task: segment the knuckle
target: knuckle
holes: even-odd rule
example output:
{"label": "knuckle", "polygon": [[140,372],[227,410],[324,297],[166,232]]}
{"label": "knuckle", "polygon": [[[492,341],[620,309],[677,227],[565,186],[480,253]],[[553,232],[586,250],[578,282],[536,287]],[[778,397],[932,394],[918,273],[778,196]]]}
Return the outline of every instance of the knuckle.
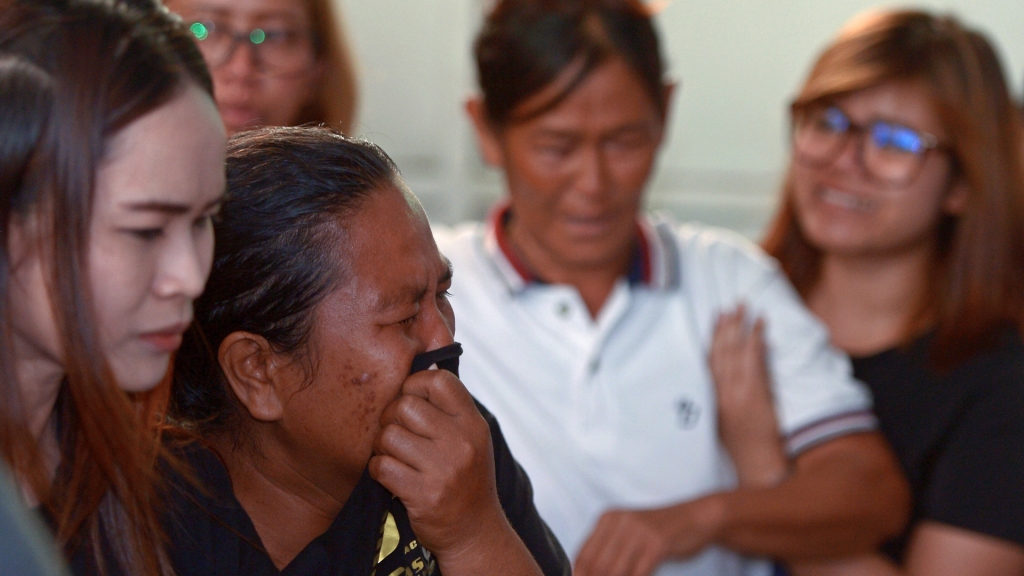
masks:
{"label": "knuckle", "polygon": [[379,438],[380,445],[385,448],[390,447],[394,447],[400,443],[402,436],[402,428],[396,424],[387,424],[381,431]]}
{"label": "knuckle", "polygon": [[395,401],[395,409],[394,407],[395,413],[401,416],[410,416],[415,414],[418,404],[415,396],[407,395],[403,395]]}

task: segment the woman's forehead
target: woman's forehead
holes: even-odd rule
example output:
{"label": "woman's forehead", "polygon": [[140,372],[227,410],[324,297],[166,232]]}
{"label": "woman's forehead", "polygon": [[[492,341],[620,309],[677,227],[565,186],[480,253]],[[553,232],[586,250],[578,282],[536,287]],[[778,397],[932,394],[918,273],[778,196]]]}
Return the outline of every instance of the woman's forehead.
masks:
{"label": "woman's forehead", "polygon": [[936,110],[930,89],[923,81],[908,79],[887,81],[843,96],[835,100],[854,121],[861,122],[879,119],[904,124],[910,127],[944,137],[944,127]]}
{"label": "woman's forehead", "polygon": [[306,21],[309,17],[308,2],[304,0],[177,0],[170,5],[176,9],[207,15],[227,17],[241,17],[253,20],[262,20],[279,18]]}

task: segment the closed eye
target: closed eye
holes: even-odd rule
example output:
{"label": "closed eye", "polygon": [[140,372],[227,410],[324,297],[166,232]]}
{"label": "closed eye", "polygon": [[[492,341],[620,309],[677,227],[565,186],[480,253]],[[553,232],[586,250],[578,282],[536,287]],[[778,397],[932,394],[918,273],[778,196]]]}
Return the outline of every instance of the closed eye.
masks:
{"label": "closed eye", "polygon": [[217,215],[212,214],[199,217],[193,223],[193,227],[197,229],[202,229],[206,228],[214,223],[217,219]]}
{"label": "closed eye", "polygon": [[161,237],[164,232],[163,228],[141,228],[137,229],[126,229],[122,231],[127,233],[143,241],[148,242],[153,241]]}

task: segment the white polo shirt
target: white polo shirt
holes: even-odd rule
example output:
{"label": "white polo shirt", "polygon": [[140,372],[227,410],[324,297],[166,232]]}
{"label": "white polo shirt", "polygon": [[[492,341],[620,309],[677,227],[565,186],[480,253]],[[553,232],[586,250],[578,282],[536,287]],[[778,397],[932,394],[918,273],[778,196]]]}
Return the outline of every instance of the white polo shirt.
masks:
{"label": "white polo shirt", "polygon": [[[572,559],[577,554],[602,513],[608,509],[662,507],[735,486],[735,474],[717,435],[715,394],[707,360],[717,314],[745,302],[750,312],[765,317],[770,367],[779,420],[792,454],[836,436],[875,428],[869,391],[852,377],[848,359],[830,346],[825,328],[808,312],[774,261],[745,239],[725,230],[642,219],[638,222],[637,245],[629,275],[619,280],[597,318],[593,320],[575,287],[538,282],[508,247],[503,231],[506,209],[497,209],[487,223],[434,229],[438,247],[453,262],[452,304],[456,314],[457,338],[464,346],[459,373],[470,391],[497,416],[513,453],[532,479],[536,505]],[[763,563],[751,563],[723,549],[709,549],[687,562],[664,565],[657,575],[717,576],[768,571]]]}

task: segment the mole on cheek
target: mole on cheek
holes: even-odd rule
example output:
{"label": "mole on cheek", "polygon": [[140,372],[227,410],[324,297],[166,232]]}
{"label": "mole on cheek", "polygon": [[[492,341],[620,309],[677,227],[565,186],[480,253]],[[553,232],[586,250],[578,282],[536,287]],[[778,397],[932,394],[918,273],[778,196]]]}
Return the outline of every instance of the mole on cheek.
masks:
{"label": "mole on cheek", "polygon": [[351,377],[351,383],[356,386],[362,386],[368,383],[372,380],[372,376],[368,373],[363,373],[361,377]]}

